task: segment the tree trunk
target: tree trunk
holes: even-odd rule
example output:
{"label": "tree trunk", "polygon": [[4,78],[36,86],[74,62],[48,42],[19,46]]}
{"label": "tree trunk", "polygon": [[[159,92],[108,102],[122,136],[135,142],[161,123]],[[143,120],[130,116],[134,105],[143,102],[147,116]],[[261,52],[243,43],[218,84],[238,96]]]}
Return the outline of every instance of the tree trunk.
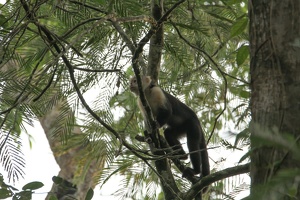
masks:
{"label": "tree trunk", "polygon": [[[78,169],[78,161],[83,162],[78,156],[82,157],[82,152],[84,147],[80,145],[69,149],[65,151],[62,151],[62,143],[59,136],[53,137],[53,130],[59,126],[56,122],[59,116],[63,109],[62,104],[68,103],[64,101],[60,101],[55,105],[53,106],[52,110],[39,119],[42,126],[44,130],[50,146],[56,161],[60,168],[60,172],[57,176],[61,177],[65,182],[62,184],[53,184],[52,188],[46,199],[48,199],[52,196],[54,196],[58,199],[84,199],[89,189],[95,187],[96,183],[94,176],[98,172],[103,169],[104,163],[104,158],[100,162],[92,161],[89,166],[81,181],[78,181],[78,174],[81,170]],[[78,126],[74,126],[72,134],[83,134]],[[69,114],[72,115],[74,114],[71,109],[68,110]],[[89,161],[86,161],[87,164]]]}
{"label": "tree trunk", "polygon": [[[295,159],[295,156],[290,148],[297,143],[300,135],[300,62],[300,1],[287,1],[275,0],[271,1],[259,0],[249,1],[250,33],[250,44],[251,64],[250,68],[251,78],[251,87],[252,91],[251,102],[252,121],[251,124],[251,145],[254,150],[251,156],[251,170],[250,174],[252,180],[251,195],[256,193],[268,195],[270,199],[283,199],[287,198],[285,189],[283,196],[276,196],[272,193],[267,194],[268,192],[265,187],[259,187],[262,185],[266,185],[273,177],[278,175],[283,170],[292,169],[296,169],[300,167],[299,159]],[[297,194],[295,194],[296,199],[300,199],[300,192],[297,180],[294,177],[286,184],[281,187],[286,189],[296,183]],[[286,147],[279,147],[273,143],[282,143],[287,136],[291,136],[295,139]],[[262,142],[261,138],[267,139],[270,143],[267,144]]]}
{"label": "tree trunk", "polygon": [[[53,136],[53,130],[60,128],[61,123],[57,123],[57,119],[61,116],[61,112],[65,112],[69,116],[74,117],[74,113],[69,106],[66,111],[67,100],[59,100],[55,106],[54,104],[50,111],[39,117],[40,113],[36,113],[43,128],[53,154],[57,163],[60,168],[59,174],[57,175],[72,185],[63,189],[61,186],[54,183],[50,192],[45,199],[50,199],[50,196],[54,196],[58,199],[84,199],[87,193],[90,188],[94,188],[96,185],[95,175],[104,168],[105,157],[101,158],[98,162],[87,160],[89,158],[82,158],[82,153],[84,150],[84,146],[82,145],[77,146],[64,151],[62,149],[68,148],[66,146],[62,147],[62,142],[60,136]],[[12,69],[18,70],[18,64],[12,60],[2,67],[0,71],[4,73]],[[85,172],[86,173],[81,174],[79,173],[83,171],[79,169],[79,162],[84,163],[90,163]],[[78,126],[74,126],[71,134],[83,134]],[[30,105],[35,103],[28,99],[33,99],[31,98],[27,98],[26,103]],[[60,130],[62,131],[56,134],[62,135],[65,133],[62,133],[63,129]],[[75,190],[70,190],[73,184]],[[63,119],[59,119],[67,122],[67,119]],[[81,175],[85,177],[77,178]]]}

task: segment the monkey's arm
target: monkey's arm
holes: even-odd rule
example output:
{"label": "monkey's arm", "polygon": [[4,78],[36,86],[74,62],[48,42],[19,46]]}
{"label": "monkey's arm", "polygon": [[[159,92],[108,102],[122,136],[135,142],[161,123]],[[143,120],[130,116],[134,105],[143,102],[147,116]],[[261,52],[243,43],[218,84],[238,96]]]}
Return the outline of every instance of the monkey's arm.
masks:
{"label": "monkey's arm", "polygon": [[165,125],[167,124],[168,120],[172,114],[172,108],[168,101],[164,107],[159,107],[157,111],[157,114],[156,119],[158,123],[159,127],[160,128]]}

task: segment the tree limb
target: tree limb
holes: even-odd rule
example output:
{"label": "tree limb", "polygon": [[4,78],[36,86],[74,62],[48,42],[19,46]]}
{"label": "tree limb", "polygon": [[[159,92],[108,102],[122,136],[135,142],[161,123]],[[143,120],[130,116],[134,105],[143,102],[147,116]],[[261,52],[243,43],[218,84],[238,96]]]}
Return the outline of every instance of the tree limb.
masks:
{"label": "tree limb", "polygon": [[[155,34],[151,37],[150,42],[148,58],[148,63],[147,74],[151,76],[155,82],[157,82],[160,69],[160,66],[162,54],[162,50],[164,41],[164,33],[163,24],[161,24]],[[164,5],[160,5],[154,4],[152,7],[152,14],[154,18],[154,19],[158,21],[161,17],[163,8],[161,7]]]}
{"label": "tree limb", "polygon": [[237,166],[225,169],[214,173],[204,177],[192,186],[192,187],[189,191],[184,194],[184,199],[191,199],[195,196],[204,188],[217,181],[233,176],[245,173],[248,173],[250,170],[250,163],[248,163],[246,164]]}

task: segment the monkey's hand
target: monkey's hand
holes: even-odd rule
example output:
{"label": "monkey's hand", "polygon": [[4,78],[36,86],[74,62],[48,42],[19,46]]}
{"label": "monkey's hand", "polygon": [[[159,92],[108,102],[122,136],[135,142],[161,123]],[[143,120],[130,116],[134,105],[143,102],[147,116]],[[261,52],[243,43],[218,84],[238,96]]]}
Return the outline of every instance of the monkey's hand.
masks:
{"label": "monkey's hand", "polygon": [[188,156],[185,152],[181,147],[174,147],[173,150],[174,151],[173,155],[180,160],[187,160],[188,158]]}
{"label": "monkey's hand", "polygon": [[152,143],[152,139],[149,135],[149,137],[139,136],[141,135],[136,135],[135,138],[137,140],[140,142],[147,142],[148,144]]}
{"label": "monkey's hand", "polygon": [[[184,155],[180,154],[177,154],[179,155],[178,159],[181,160],[187,160],[188,158],[188,157],[185,153]],[[176,154],[175,153],[175,155],[176,155]]]}
{"label": "monkey's hand", "polygon": [[[202,175],[199,177],[194,175],[196,175],[196,174],[192,168],[188,167],[186,167],[186,168],[183,172],[182,177],[187,179],[193,183],[194,184],[196,184],[200,179],[201,181]],[[209,186],[205,187],[202,189],[202,193],[206,193],[208,191],[208,187]]]}
{"label": "monkey's hand", "polygon": [[183,171],[182,176],[183,178],[192,179],[195,175],[195,173],[193,169],[189,167],[185,167],[187,168]]}
{"label": "monkey's hand", "polygon": [[156,124],[156,126],[158,129],[162,127],[161,126],[157,120],[155,120]]}

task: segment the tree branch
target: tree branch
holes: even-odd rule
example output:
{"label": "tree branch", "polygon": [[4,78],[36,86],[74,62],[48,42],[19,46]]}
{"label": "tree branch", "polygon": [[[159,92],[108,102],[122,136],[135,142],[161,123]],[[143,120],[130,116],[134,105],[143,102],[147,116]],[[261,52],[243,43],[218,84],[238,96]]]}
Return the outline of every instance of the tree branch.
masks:
{"label": "tree branch", "polygon": [[[151,75],[151,76],[155,82],[157,82],[160,69],[160,65],[164,40],[164,33],[163,24],[161,24],[155,34],[151,37],[150,42],[148,58],[148,63],[147,74]],[[161,5],[154,4],[152,7],[152,14],[155,20],[159,20],[161,18],[163,9]]]}
{"label": "tree branch", "polygon": [[64,53],[60,48],[57,43],[52,36],[52,33],[46,27],[39,24],[31,13],[27,4],[25,0],[21,0],[21,2],[26,13],[27,13],[27,17],[31,19],[34,23],[46,37],[48,43],[52,44],[55,50],[59,55],[62,59],[66,66],[69,72],[70,78],[78,97],[82,104],[91,116],[92,116],[104,127],[109,131],[117,138],[118,138],[121,143],[130,150],[133,154],[142,159],[146,159],[145,158],[138,154],[136,150],[127,143],[119,134],[119,133],[101,119],[89,106],[85,100],[76,81],[76,79],[74,73],[74,67],[67,58],[64,54]]}
{"label": "tree branch", "polygon": [[119,72],[122,70],[118,69],[100,69],[102,70],[96,69],[81,68],[79,67],[73,67],[73,69],[87,72],[97,72],[95,73],[104,72]]}
{"label": "tree branch", "polygon": [[[138,60],[142,52],[145,45],[158,30],[163,23],[174,9],[184,2],[184,0],[181,0],[174,4],[170,10],[169,10],[158,20],[156,25],[153,25],[146,35],[140,40],[134,53],[132,59],[132,65],[137,80],[139,92],[139,96],[143,106],[146,111],[146,117],[147,127],[151,127],[151,135],[156,148],[160,148],[159,138],[155,138],[160,135],[157,128],[157,124],[153,117],[151,110],[143,92],[139,66]],[[172,175],[171,171],[166,159],[158,160],[155,162],[156,168],[161,176],[160,179],[162,183],[162,188],[164,192],[166,199],[173,199],[177,197],[179,190]],[[162,151],[154,151],[153,154],[158,155],[164,154]],[[167,182],[164,181],[167,180]]]}
{"label": "tree branch", "polygon": [[237,166],[225,169],[214,173],[204,177],[192,186],[192,188],[184,194],[184,199],[191,199],[195,196],[204,188],[217,181],[219,181],[229,177],[245,173],[248,173],[250,170],[250,163],[248,163],[246,164]]}
{"label": "tree branch", "polygon": [[142,38],[138,44],[133,56],[132,60],[132,64],[139,88],[138,87],[141,101],[145,109],[147,118],[148,119],[150,124],[149,124],[153,131],[157,128],[156,123],[153,119],[152,113],[150,108],[146,100],[144,93],[142,89],[142,84],[141,80],[139,67],[138,63],[138,59],[143,50],[143,49],[145,45],[156,32],[160,27],[162,23],[166,20],[173,10],[176,8],[186,0],[181,0],[176,3],[168,10],[166,12],[157,22],[156,26],[152,26],[151,28],[146,35]]}

